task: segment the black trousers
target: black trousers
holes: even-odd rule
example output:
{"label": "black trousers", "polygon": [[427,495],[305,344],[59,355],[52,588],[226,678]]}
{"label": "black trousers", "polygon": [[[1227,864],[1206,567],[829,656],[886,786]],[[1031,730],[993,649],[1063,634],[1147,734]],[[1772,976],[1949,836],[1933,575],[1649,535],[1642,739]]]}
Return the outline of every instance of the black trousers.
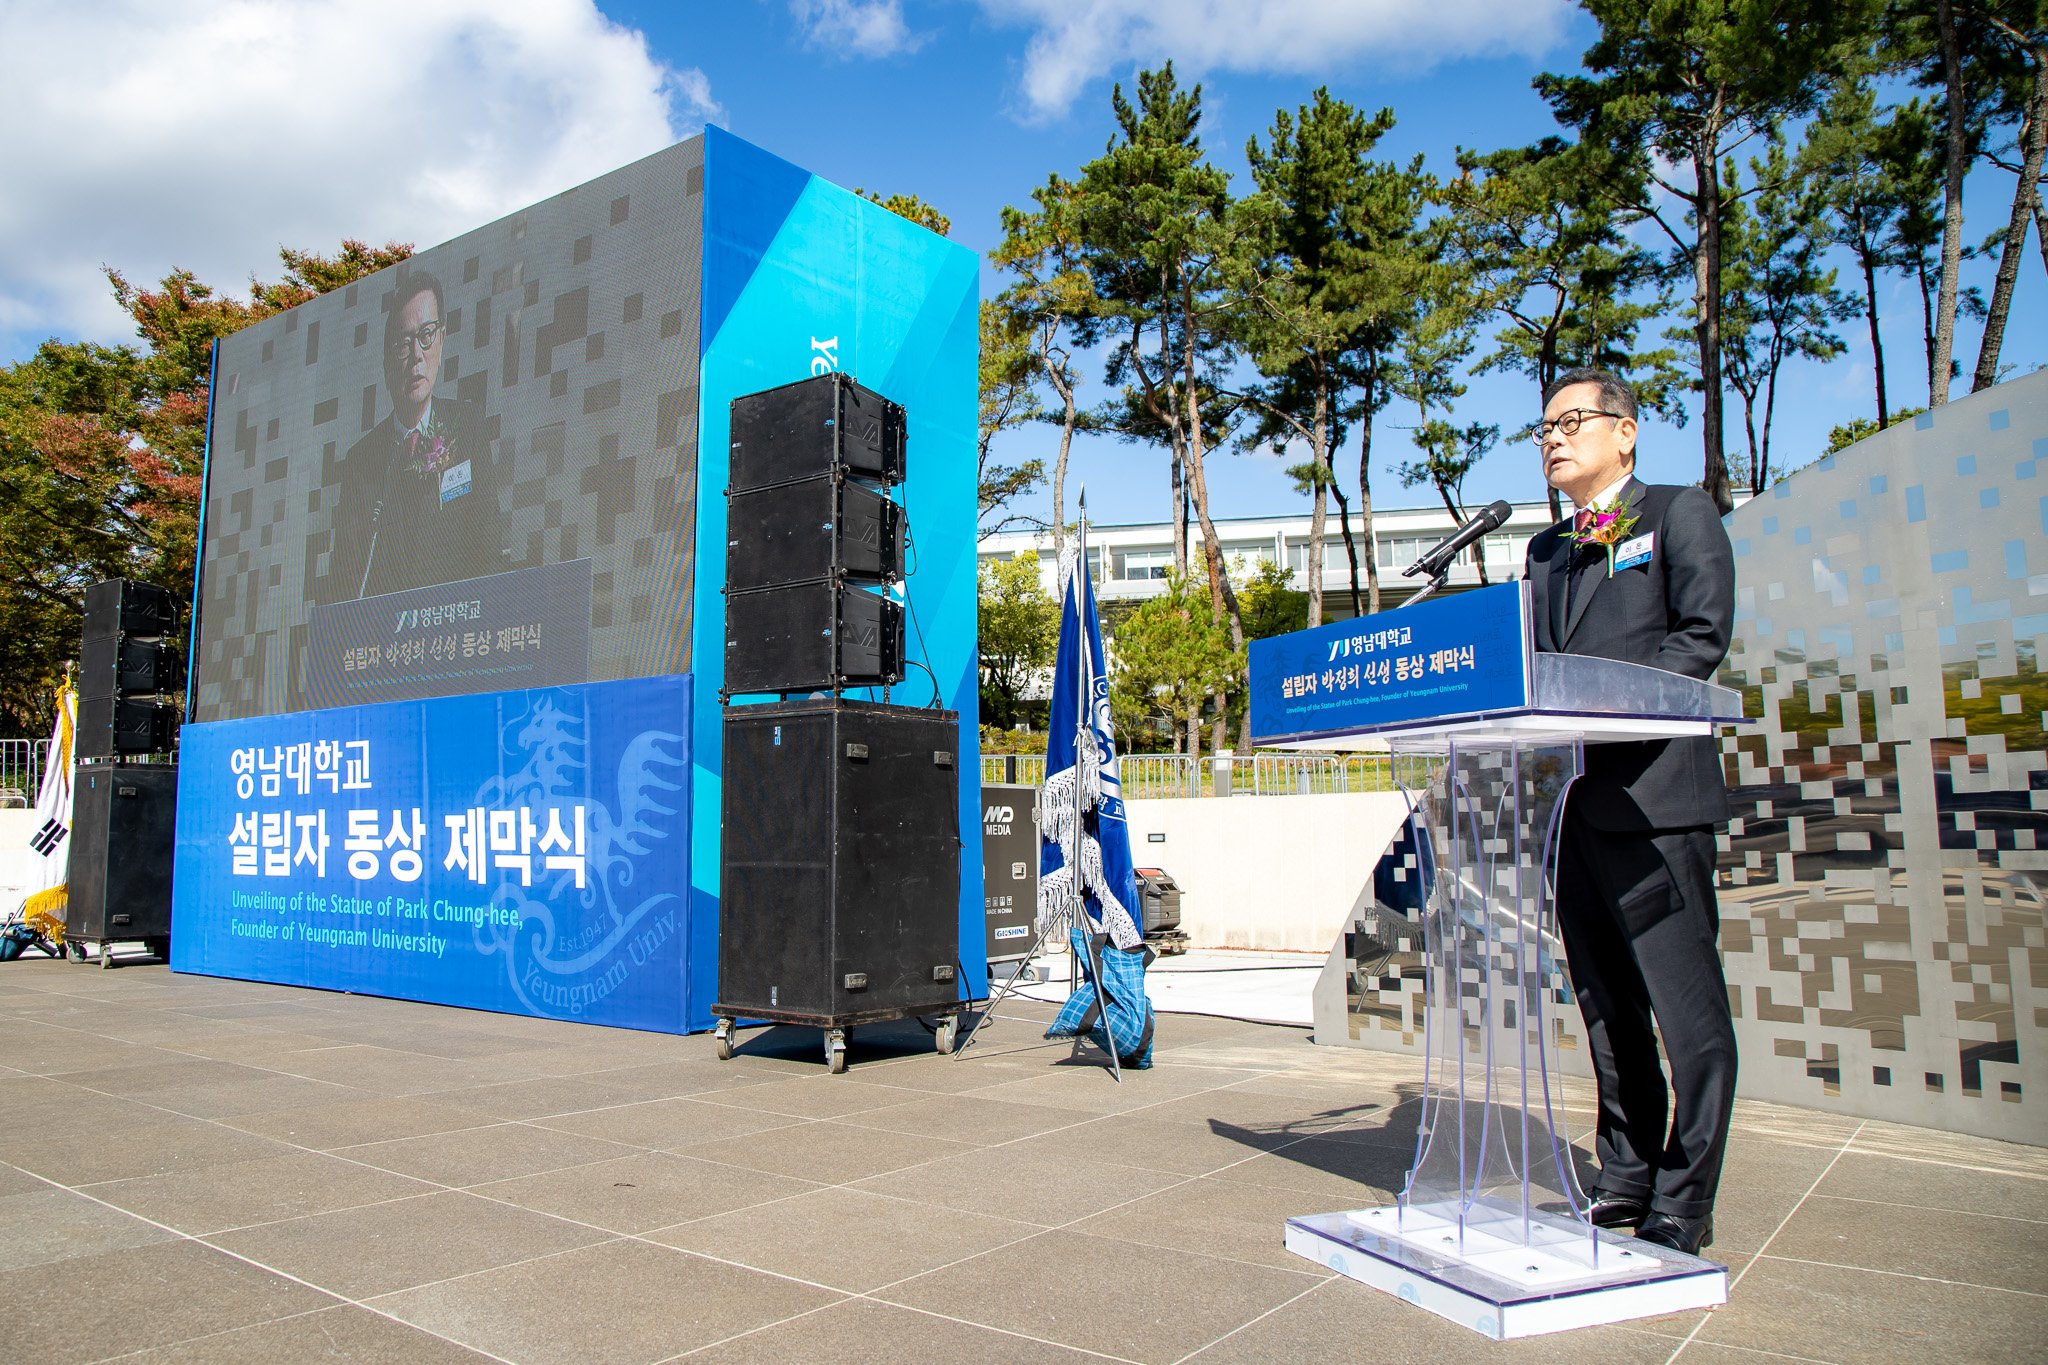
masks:
{"label": "black trousers", "polygon": [[[1556,883],[1558,918],[1574,988],[1586,1027],[1600,1094],[1597,1139],[1600,1192],[1647,1199],[1652,1211],[1697,1218],[1711,1211],[1719,1182],[1736,1081],[1736,1043],[1717,940],[1718,910],[1713,881],[1715,842],[1711,828],[1617,833],[1592,829],[1567,803]],[[1659,1060],[1657,1034],[1660,1029],[1672,1076],[1668,1089]]]}

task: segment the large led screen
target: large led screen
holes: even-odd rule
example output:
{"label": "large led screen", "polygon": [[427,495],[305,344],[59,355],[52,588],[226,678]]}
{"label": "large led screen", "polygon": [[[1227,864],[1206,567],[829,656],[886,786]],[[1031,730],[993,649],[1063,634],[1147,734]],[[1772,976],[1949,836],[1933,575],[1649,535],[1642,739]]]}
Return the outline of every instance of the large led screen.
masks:
{"label": "large led screen", "polygon": [[190,718],[203,723],[357,704],[687,673],[690,669],[704,142],[690,140],[222,339],[216,357]]}

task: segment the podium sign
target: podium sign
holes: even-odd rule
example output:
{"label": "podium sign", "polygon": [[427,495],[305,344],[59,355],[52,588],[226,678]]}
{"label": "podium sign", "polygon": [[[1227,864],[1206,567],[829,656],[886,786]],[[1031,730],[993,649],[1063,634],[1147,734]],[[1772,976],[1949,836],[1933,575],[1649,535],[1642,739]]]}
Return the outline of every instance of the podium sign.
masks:
{"label": "podium sign", "polygon": [[1522,709],[1529,704],[1532,688],[1526,586],[1519,581],[1429,601],[1410,609],[1369,616],[1250,643],[1250,709],[1255,744],[1309,743],[1334,732],[1391,729]]}

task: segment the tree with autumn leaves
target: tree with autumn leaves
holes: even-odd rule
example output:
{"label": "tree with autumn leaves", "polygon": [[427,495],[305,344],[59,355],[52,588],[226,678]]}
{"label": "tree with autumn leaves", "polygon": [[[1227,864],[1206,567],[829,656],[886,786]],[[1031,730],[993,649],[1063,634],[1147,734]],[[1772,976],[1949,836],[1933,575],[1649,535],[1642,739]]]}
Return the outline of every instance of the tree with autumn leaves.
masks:
{"label": "tree with autumn leaves", "polygon": [[105,273],[116,298],[135,323],[140,344],[47,341],[25,360],[0,369],[0,496],[6,499],[9,534],[0,538],[0,734],[46,734],[65,661],[76,660],[86,588],[108,578],[129,578],[163,587],[182,603],[191,599],[195,569],[213,341],[221,336],[408,257],[412,248],[395,242],[378,248],[348,239],[333,256],[287,249],[280,252],[284,273],[275,283],[252,280],[247,299],[221,293],[184,270],[174,270],[152,288],[135,285],[115,269]]}

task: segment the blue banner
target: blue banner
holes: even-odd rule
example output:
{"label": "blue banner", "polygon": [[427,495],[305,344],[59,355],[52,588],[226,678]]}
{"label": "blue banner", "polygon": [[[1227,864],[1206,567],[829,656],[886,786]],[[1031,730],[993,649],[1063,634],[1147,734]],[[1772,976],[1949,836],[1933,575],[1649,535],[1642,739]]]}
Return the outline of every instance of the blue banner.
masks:
{"label": "blue banner", "polygon": [[667,677],[383,704],[187,726],[182,733],[171,964],[177,970],[662,1031],[682,1031],[709,1007],[715,963],[687,956],[691,678]]}
{"label": "blue banner", "polygon": [[1435,719],[1518,710],[1528,705],[1527,657],[1530,649],[1522,583],[1515,582],[1430,600],[1413,606],[1250,643],[1251,730],[1254,743],[1268,745],[1332,735],[1394,728]]}

